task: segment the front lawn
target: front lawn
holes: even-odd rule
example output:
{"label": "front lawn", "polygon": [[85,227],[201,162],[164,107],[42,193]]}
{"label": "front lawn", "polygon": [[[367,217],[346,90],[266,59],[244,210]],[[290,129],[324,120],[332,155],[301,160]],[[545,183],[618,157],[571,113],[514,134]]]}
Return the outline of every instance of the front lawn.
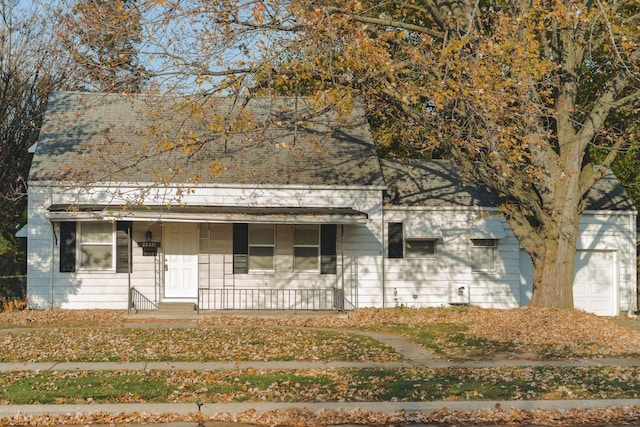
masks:
{"label": "front lawn", "polygon": [[113,361],[117,362],[136,361],[387,361],[401,360],[401,356],[390,347],[366,336],[339,331],[328,331],[305,328],[257,327],[234,327],[220,328],[206,327],[194,329],[166,328],[162,327],[144,328],[82,328],[72,327],[16,330],[6,332],[0,336],[0,362],[90,362]]}
{"label": "front lawn", "polygon": [[158,402],[335,402],[420,401],[449,400],[506,400],[639,398],[640,392],[640,367],[525,367],[469,368],[450,367],[446,368],[354,369],[261,370],[248,369],[189,371],[122,371],[14,372],[0,378],[0,404],[58,404],[65,403]]}
{"label": "front lawn", "polygon": [[[398,335],[424,347],[443,359],[453,360],[503,358],[569,359],[579,357],[640,357],[640,331],[619,326],[610,319],[576,310],[522,308],[509,310],[485,309],[474,307],[448,307],[419,309],[403,308],[373,309],[357,309],[346,314],[326,313],[272,315],[267,311],[241,317],[230,312],[223,314],[207,314],[189,322],[196,328],[179,329],[164,325],[156,326],[142,315],[127,317],[125,312],[104,310],[59,310],[0,313],[0,329],[5,329],[0,340],[4,350],[0,355],[0,361],[172,361],[300,360],[341,361],[374,360],[381,361],[398,360],[399,356],[389,348],[375,341],[349,331],[366,330]],[[149,321],[148,328],[125,328],[126,324]],[[322,333],[311,327],[327,329]]]}

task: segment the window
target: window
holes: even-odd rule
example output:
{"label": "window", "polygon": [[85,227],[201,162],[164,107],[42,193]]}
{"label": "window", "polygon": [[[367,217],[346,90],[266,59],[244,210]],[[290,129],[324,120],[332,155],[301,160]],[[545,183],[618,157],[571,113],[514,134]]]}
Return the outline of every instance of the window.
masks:
{"label": "window", "polygon": [[405,250],[407,258],[417,258],[434,257],[436,254],[436,239],[405,239]]}
{"label": "window", "polygon": [[132,267],[129,263],[132,255],[131,250],[132,223],[128,221],[118,221],[115,226],[116,232],[114,236],[114,225],[110,222],[60,222],[60,272],[75,272],[78,267],[87,270],[113,270],[115,265],[115,271],[119,273],[127,273]]}
{"label": "window", "polygon": [[403,223],[388,223],[388,258],[403,258],[403,251],[404,247],[403,242]]}
{"label": "window", "polygon": [[60,264],[59,268],[60,272],[75,272],[76,266],[76,222],[60,222]]}
{"label": "window", "polygon": [[471,239],[472,246],[471,249],[471,253],[472,271],[491,271],[495,270],[495,263],[497,251],[497,239]]}
{"label": "window", "polygon": [[337,224],[322,224],[320,227],[320,237],[321,241],[320,246],[321,261],[320,274],[337,274]]}
{"label": "window", "polygon": [[436,256],[437,243],[437,239],[433,238],[405,238],[403,223],[388,223],[388,258],[427,258]]}
{"label": "window", "polygon": [[294,225],[294,270],[299,271],[319,271],[319,260],[320,240],[319,225]]}
{"label": "window", "polygon": [[79,237],[80,267],[84,269],[97,270],[107,270],[113,268],[114,238],[113,240],[113,224],[108,222],[84,222],[79,224]]}
{"label": "window", "polygon": [[[297,271],[313,271],[322,274],[336,274],[337,266],[336,246],[337,226],[334,224],[308,225],[294,225],[293,260],[293,268]],[[275,271],[274,257],[275,253],[275,226],[267,224],[258,224],[237,223],[233,224],[233,274],[246,274],[252,271]]]}
{"label": "window", "polygon": [[274,270],[275,236],[275,230],[274,225],[268,224],[249,224],[248,231],[248,246],[249,264],[248,262],[249,271],[270,271]]}

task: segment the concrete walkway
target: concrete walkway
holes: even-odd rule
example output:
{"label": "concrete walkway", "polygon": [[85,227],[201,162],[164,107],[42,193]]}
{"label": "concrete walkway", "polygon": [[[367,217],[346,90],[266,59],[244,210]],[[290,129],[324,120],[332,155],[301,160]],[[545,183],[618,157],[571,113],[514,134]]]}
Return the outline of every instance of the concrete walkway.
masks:
{"label": "concrete walkway", "polygon": [[[7,375],[12,371],[36,370],[41,371],[58,371],[143,370],[208,370],[253,368],[258,369],[392,368],[422,367],[440,368],[449,367],[467,367],[471,368],[521,366],[640,366],[640,359],[584,359],[555,361],[547,360],[507,359],[454,362],[437,359],[429,351],[398,336],[362,331],[350,332],[369,336],[392,347],[406,359],[402,361],[378,362],[365,361],[357,362],[299,362],[295,361],[277,362],[244,361],[236,362],[53,362],[27,363],[0,363],[0,371]],[[503,409],[520,409],[524,410],[586,408],[594,409],[640,405],[639,399],[602,399],[598,400],[542,400],[520,401],[446,401],[424,402],[351,402],[291,403],[273,402],[217,403],[204,402],[200,409],[204,415],[214,415],[218,413],[238,414],[253,408],[258,413],[282,409],[305,408],[315,411],[331,409],[351,411],[362,410],[390,413],[401,411],[409,413],[430,412],[444,408],[451,410],[468,411],[494,408],[498,406]],[[114,414],[129,413],[173,413],[181,415],[198,412],[198,405],[191,403],[130,403],[126,404],[76,404],[54,405],[0,405],[0,417],[10,417],[17,414],[30,415],[86,414],[98,412]]]}

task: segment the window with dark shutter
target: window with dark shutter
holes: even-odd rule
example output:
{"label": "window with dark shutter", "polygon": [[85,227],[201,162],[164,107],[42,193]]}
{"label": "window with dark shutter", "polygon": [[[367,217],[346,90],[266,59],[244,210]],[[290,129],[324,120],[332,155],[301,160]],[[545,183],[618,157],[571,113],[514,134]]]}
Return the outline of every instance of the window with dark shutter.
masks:
{"label": "window with dark shutter", "polygon": [[132,247],[131,243],[132,229],[132,221],[119,221],[116,225],[116,273],[123,273],[132,272],[133,266],[129,262],[130,258],[132,261]]}
{"label": "window with dark shutter", "polygon": [[321,240],[320,244],[321,258],[321,263],[320,274],[336,274],[337,268],[337,254],[336,247],[337,225],[333,224],[322,224],[320,230]]}
{"label": "window with dark shutter", "polygon": [[76,272],[76,222],[60,222],[60,272]]}
{"label": "window with dark shutter", "polygon": [[403,223],[388,223],[388,258],[403,258]]}
{"label": "window with dark shutter", "polygon": [[235,223],[233,226],[233,274],[247,274],[248,272],[248,223]]}

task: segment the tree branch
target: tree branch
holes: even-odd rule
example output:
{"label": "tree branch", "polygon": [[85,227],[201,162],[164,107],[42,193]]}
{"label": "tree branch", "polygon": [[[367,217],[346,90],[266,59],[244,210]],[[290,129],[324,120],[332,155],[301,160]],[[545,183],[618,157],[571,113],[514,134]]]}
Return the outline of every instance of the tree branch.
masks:
{"label": "tree branch", "polygon": [[390,19],[385,19],[361,16],[348,14],[342,9],[334,7],[330,7],[325,10],[332,14],[345,14],[353,21],[367,24],[371,24],[382,27],[392,27],[429,35],[438,38],[442,38],[446,35],[442,32],[433,30],[425,27]]}

